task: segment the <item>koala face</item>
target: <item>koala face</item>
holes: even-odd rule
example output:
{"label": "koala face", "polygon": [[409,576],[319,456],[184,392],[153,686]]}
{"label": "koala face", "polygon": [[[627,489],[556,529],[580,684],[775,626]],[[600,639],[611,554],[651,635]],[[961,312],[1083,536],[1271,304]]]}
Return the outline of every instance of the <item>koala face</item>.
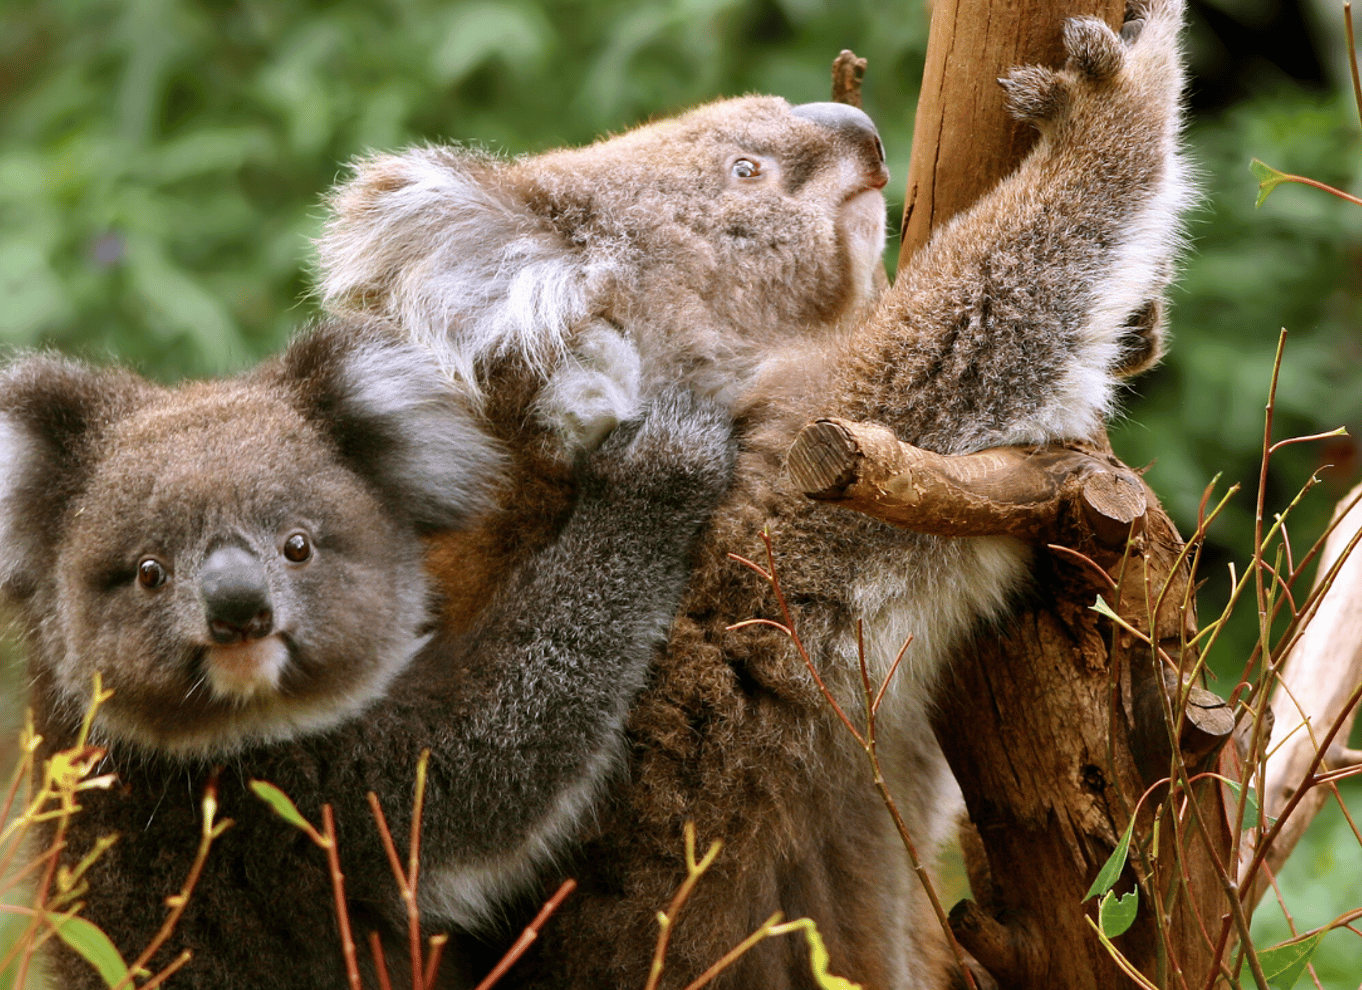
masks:
{"label": "koala face", "polygon": [[567,244],[581,247],[623,241],[675,283],[703,297],[719,316],[747,334],[761,330],[788,334],[812,321],[819,323],[869,297],[871,269],[884,247],[884,203],[881,191],[888,177],[878,136],[867,115],[851,107],[828,103],[792,107],[776,97],[750,97],[707,106],[675,119],[658,122],[594,145],[525,160],[512,167],[510,178],[523,186],[528,207],[551,222]]}
{"label": "koala face", "polygon": [[686,375],[705,392],[739,389],[775,344],[820,335],[861,315],[874,293],[884,237],[883,187],[888,177],[878,136],[864,112],[838,104],[791,105],[776,97],[748,97],[709,105],[586,147],[508,161],[451,148],[427,148],[359,163],[357,176],[332,198],[335,215],[321,244],[322,291],[329,308],[387,315],[438,355],[452,376],[476,393],[481,370],[500,358],[517,358],[544,372],[558,368],[585,334],[604,328],[620,332],[639,350],[645,375],[659,381]]}
{"label": "koala face", "polygon": [[96,670],[115,695],[100,711],[99,731],[162,752],[208,755],[322,728],[353,714],[380,695],[423,643],[428,606],[419,529],[456,524],[488,505],[483,487],[498,465],[497,454],[419,351],[398,343],[321,331],[300,342],[276,363],[241,379],[158,389],[119,372],[102,372],[42,357],[19,363],[0,379],[0,420],[7,425],[10,480],[0,486],[0,537],[6,553],[5,583],[37,625],[37,675],[48,680],[71,718],[84,712]]}

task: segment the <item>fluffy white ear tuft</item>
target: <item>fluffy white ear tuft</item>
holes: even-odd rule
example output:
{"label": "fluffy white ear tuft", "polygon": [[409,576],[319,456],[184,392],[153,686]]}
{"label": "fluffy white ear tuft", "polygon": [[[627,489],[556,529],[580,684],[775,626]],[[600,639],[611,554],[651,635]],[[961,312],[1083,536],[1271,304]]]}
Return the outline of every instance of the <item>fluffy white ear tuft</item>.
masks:
{"label": "fluffy white ear tuft", "polygon": [[341,382],[346,417],[373,425],[384,441],[366,467],[409,516],[420,524],[440,528],[458,527],[495,506],[495,497],[505,469],[505,454],[499,443],[486,432],[466,396],[456,393],[429,353],[412,344],[366,342],[345,354]]}
{"label": "fluffy white ear tuft", "polygon": [[517,355],[538,371],[547,371],[564,353],[569,329],[588,315],[591,276],[587,264],[505,186],[507,163],[475,152],[429,147],[359,161],[355,176],[331,197],[332,216],[319,243],[320,289],[324,304],[333,311],[380,315],[397,323],[406,335],[435,354],[445,373],[467,394],[477,396],[477,371],[491,359]]}
{"label": "fluffy white ear tuft", "polygon": [[33,442],[10,415],[0,414],[0,587],[9,585],[18,575],[22,566],[32,558],[34,549],[32,538],[25,538],[19,517],[20,511],[18,504],[20,484],[29,476],[35,454]]}

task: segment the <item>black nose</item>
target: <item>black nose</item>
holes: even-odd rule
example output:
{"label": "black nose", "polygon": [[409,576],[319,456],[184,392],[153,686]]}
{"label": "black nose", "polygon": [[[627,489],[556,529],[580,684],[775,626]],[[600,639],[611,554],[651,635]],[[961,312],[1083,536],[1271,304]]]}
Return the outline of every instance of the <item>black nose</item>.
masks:
{"label": "black nose", "polygon": [[204,605],[209,634],[214,642],[224,644],[262,638],[272,632],[272,606],[264,569],[255,555],[238,546],[224,546],[212,552],[205,561],[199,575],[198,584]]}
{"label": "black nose", "polygon": [[818,124],[844,135],[849,141],[873,147],[879,161],[884,162],[883,147],[872,119],[863,111],[847,104],[831,102],[819,102],[794,106],[791,111],[794,115]]}

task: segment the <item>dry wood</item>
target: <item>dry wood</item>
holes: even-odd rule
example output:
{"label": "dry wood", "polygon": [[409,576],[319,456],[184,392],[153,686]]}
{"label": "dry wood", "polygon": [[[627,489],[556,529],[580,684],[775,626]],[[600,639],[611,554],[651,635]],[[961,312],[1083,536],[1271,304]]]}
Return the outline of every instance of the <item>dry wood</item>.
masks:
{"label": "dry wood", "polygon": [[1142,525],[1148,503],[1137,475],[1103,452],[1070,448],[1001,447],[967,455],[945,456],[902,443],[884,426],[822,418],[804,429],[789,451],[788,467],[792,480],[809,497],[854,509],[895,525],[946,536],[1008,535],[1032,542],[1044,542],[1062,530],[1080,550],[1094,544],[1103,549],[1122,551],[1130,534]]}
{"label": "dry wood", "polygon": [[[1342,561],[1314,616],[1290,652],[1272,699],[1274,749],[1267,758],[1264,776],[1263,805],[1268,817],[1280,817],[1297,791],[1316,773],[1359,765],[1361,753],[1345,748],[1357,712],[1356,693],[1362,684],[1362,552],[1353,551]],[[1329,797],[1329,788],[1314,786],[1302,797],[1285,821],[1263,860],[1274,874],[1284,863],[1314,817]],[[1340,504],[1334,516],[1338,522],[1326,542],[1318,567],[1317,585],[1334,567],[1362,527],[1362,489],[1359,485]],[[1253,878],[1247,900],[1251,906],[1261,897],[1268,879],[1261,873]],[[1321,761],[1316,759],[1321,746],[1335,725],[1334,741]],[[1251,862],[1255,847],[1246,842],[1241,861],[1241,869]]]}
{"label": "dry wood", "polygon": [[932,7],[932,18],[922,87],[916,114],[913,151],[906,188],[899,269],[903,268],[936,227],[972,203],[1017,166],[1034,142],[1034,130],[1006,115],[997,79],[1009,68],[1027,63],[1058,65],[1063,61],[1062,24],[1067,16],[1095,14],[1119,27],[1125,0],[1010,0],[1006,4],[983,0],[938,0]]}
{"label": "dry wood", "polygon": [[[1034,571],[1035,594],[1004,627],[983,633],[959,656],[942,683],[933,727],[964,794],[979,841],[965,843],[975,897],[952,912],[955,935],[1004,988],[1092,988],[1130,985],[1087,923],[1095,909],[1081,899],[1148,786],[1167,776],[1174,737],[1189,768],[1212,760],[1232,729],[1228,712],[1214,696],[1199,693],[1171,734],[1164,724],[1167,692],[1182,681],[1164,668],[1182,663],[1179,647],[1194,630],[1186,570],[1176,568],[1182,542],[1150,491],[1111,457],[1101,436],[1085,451],[989,451],[963,458],[944,458],[902,445],[879,428],[823,420],[806,430],[791,457],[791,476],[816,497],[918,529],[947,534],[1002,533],[1092,550],[1087,557],[1038,551]],[[1118,26],[1124,0],[1027,0],[1007,5],[978,0],[936,0],[906,198],[902,266],[935,228],[971,203],[1020,161],[1033,136],[1004,115],[997,77],[1016,63],[1059,63],[1063,18],[1093,13]],[[1159,893],[1161,912],[1144,901],[1134,927],[1115,943],[1139,970],[1162,983],[1174,970],[1204,981],[1213,949],[1203,932],[1218,929],[1224,902],[1213,864],[1230,850],[1221,788],[1207,784],[1196,792],[1207,842],[1199,840],[1189,821],[1162,821],[1165,854],[1156,868],[1136,854],[1121,883]],[[1135,630],[1152,630],[1153,648],[1091,610],[1100,593]],[[1154,801],[1144,804],[1136,834],[1152,834]],[[1121,562],[1109,551],[1133,532],[1131,555]],[[1165,585],[1169,589],[1157,617],[1148,613]],[[1171,957],[1161,954],[1159,925],[1166,929]],[[1183,849],[1177,865],[1167,851],[1173,842]]]}
{"label": "dry wood", "polygon": [[867,60],[856,56],[854,52],[844,49],[839,54],[832,65],[832,101],[847,104],[858,108],[862,107],[861,85],[867,66]]}

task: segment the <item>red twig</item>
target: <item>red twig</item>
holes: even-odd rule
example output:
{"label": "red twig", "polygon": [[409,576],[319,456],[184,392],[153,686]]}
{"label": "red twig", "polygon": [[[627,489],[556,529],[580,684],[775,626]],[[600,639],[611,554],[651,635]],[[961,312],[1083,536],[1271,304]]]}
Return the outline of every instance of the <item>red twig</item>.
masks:
{"label": "red twig", "polygon": [[370,949],[373,956],[380,990],[391,990],[391,984],[386,964],[386,960],[380,936],[377,931],[370,931],[369,936]]}
{"label": "red twig", "polygon": [[330,804],[323,804],[322,808],[324,848],[326,852],[335,897],[337,917],[348,981],[352,990],[362,990],[355,949],[344,891],[344,879],[340,866],[332,808]]}
{"label": "red twig", "polygon": [[487,990],[495,984],[528,949],[538,936],[540,930],[544,924],[576,886],[576,881],[570,878],[565,880],[558,890],[543,906],[527,928],[523,931],[517,940],[492,970],[477,986],[474,990]]}

